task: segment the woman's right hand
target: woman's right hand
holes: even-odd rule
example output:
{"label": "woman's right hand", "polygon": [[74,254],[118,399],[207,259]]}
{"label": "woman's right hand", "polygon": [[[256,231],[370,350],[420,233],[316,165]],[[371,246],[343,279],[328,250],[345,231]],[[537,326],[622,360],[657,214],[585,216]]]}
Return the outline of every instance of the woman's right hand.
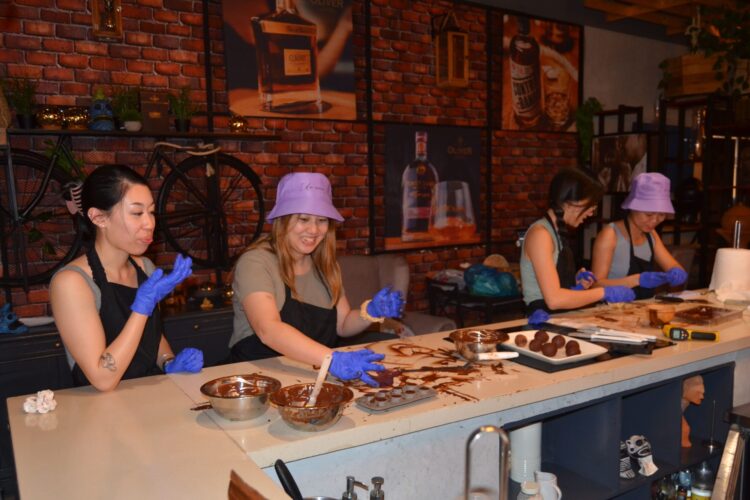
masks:
{"label": "woman's right hand", "polygon": [[360,379],[367,384],[373,387],[377,387],[380,385],[366,373],[369,371],[384,371],[385,367],[374,362],[383,360],[386,355],[375,353],[368,349],[363,349],[356,351],[334,351],[331,363],[329,370],[333,375],[342,380]]}
{"label": "woman's right hand", "polygon": [[171,273],[165,276],[162,269],[156,269],[148,279],[140,285],[136,293],[136,297],[131,306],[132,311],[143,315],[150,316],[157,304],[185,279],[192,274],[192,261],[190,257],[184,257],[178,254]]}

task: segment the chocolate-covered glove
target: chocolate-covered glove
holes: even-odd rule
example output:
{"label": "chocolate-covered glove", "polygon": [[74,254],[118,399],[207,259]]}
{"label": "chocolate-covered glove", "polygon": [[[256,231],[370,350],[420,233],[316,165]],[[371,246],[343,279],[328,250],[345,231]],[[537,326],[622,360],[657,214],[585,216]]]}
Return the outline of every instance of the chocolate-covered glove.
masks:
{"label": "chocolate-covered glove", "polygon": [[655,288],[668,283],[668,277],[667,273],[661,272],[644,272],[640,273],[639,280],[639,286],[646,288]]}
{"label": "chocolate-covered glove", "polygon": [[192,273],[191,267],[192,263],[191,257],[185,257],[178,255],[175,261],[172,272],[165,276],[162,269],[156,269],[146,281],[140,285],[136,293],[135,299],[131,306],[131,310],[138,313],[150,316],[157,304],[173,290],[178,285]]}
{"label": "chocolate-covered glove", "polygon": [[202,350],[194,348],[185,348],[177,354],[175,358],[167,363],[164,369],[165,373],[176,373],[180,372],[197,373],[201,371],[204,362]]}
{"label": "chocolate-covered glove", "polygon": [[631,288],[624,286],[611,286],[604,288],[604,301],[611,303],[626,302],[630,302],[635,300],[635,294]]}
{"label": "chocolate-covered glove", "polygon": [[366,310],[369,315],[373,317],[380,318],[386,317],[391,318],[401,317],[404,304],[404,300],[400,291],[392,291],[390,286],[380,290],[367,305]]}
{"label": "chocolate-covered glove", "polygon": [[686,271],[681,268],[677,267],[673,267],[666,272],[667,279],[670,286],[676,286],[684,284],[686,282],[688,275]]}
{"label": "chocolate-covered glove", "polygon": [[573,286],[569,289],[574,290],[582,290],[587,289],[596,282],[596,278],[593,272],[589,271],[585,269],[581,269],[575,276],[576,285]]}
{"label": "chocolate-covered glove", "polygon": [[536,309],[528,318],[528,324],[533,325],[539,325],[545,322],[549,319],[550,315],[543,309]]}
{"label": "chocolate-covered glove", "polygon": [[367,384],[373,387],[379,387],[379,384],[366,373],[368,371],[384,371],[385,367],[374,362],[384,359],[385,355],[376,353],[368,349],[363,349],[356,351],[333,351],[331,364],[329,370],[333,375],[342,380],[360,379]]}

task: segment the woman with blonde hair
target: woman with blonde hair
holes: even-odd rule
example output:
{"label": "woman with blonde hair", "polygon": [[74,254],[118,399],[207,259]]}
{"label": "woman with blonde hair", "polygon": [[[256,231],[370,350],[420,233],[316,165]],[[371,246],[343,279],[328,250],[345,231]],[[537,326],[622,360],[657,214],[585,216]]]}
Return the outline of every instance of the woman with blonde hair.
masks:
{"label": "woman with blonde hair", "polygon": [[330,372],[342,380],[360,379],[371,385],[378,385],[366,372],[383,370],[382,365],[374,363],[385,357],[366,349],[355,351],[334,351],[340,337],[349,337],[361,332],[373,322],[383,321],[384,317],[399,317],[404,303],[401,294],[385,287],[358,309],[352,309],[343,290],[340,270],[336,258],[335,220],[340,222],[344,219],[333,205],[330,182],[323,174],[302,172],[285,175],[278,185],[276,204],[267,217],[273,221],[271,233],[258,241],[239,258],[234,271],[233,282],[234,330],[230,342],[232,361],[253,360],[282,355],[313,365],[320,365],[326,355],[333,355]]}

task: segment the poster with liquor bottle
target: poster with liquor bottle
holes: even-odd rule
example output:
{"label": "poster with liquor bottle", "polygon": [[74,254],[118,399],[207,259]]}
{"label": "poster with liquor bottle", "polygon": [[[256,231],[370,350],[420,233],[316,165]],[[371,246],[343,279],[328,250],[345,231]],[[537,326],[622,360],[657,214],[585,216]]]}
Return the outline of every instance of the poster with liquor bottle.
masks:
{"label": "poster with liquor bottle", "polygon": [[481,242],[480,223],[480,188],[481,184],[480,163],[481,133],[479,129],[417,125],[390,124],[385,126],[385,184],[384,188],[385,220],[385,250],[392,250],[470,244]]}
{"label": "poster with liquor bottle", "polygon": [[221,0],[224,37],[229,108],[232,113],[243,116],[286,117],[351,120],[356,119],[356,107],[352,29],[352,0]]}
{"label": "poster with liquor bottle", "polygon": [[525,16],[505,14],[502,18],[502,94],[501,127],[506,130],[524,130],[570,132],[575,132],[575,113],[580,101],[582,86],[581,78],[582,30],[580,26],[555,21],[530,18]]}

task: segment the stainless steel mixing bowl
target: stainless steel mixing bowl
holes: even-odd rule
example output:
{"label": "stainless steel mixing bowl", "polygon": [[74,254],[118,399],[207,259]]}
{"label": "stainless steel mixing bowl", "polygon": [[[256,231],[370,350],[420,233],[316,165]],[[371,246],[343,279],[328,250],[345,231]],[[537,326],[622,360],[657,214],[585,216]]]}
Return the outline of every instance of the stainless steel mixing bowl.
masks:
{"label": "stainless steel mixing bowl", "polygon": [[277,379],[253,373],[221,377],[207,382],[201,386],[200,391],[207,397],[215,411],[224,418],[231,420],[248,420],[263,414],[268,408],[269,395],[281,388],[281,383]]}
{"label": "stainless steel mixing bowl", "polygon": [[284,421],[293,428],[305,431],[319,431],[329,428],[338,421],[347,403],[353,399],[353,392],[348,388],[341,385],[330,383],[324,383],[314,406],[305,406],[314,387],[314,383],[303,383],[289,386],[282,388],[271,395],[271,401],[278,409]]}

